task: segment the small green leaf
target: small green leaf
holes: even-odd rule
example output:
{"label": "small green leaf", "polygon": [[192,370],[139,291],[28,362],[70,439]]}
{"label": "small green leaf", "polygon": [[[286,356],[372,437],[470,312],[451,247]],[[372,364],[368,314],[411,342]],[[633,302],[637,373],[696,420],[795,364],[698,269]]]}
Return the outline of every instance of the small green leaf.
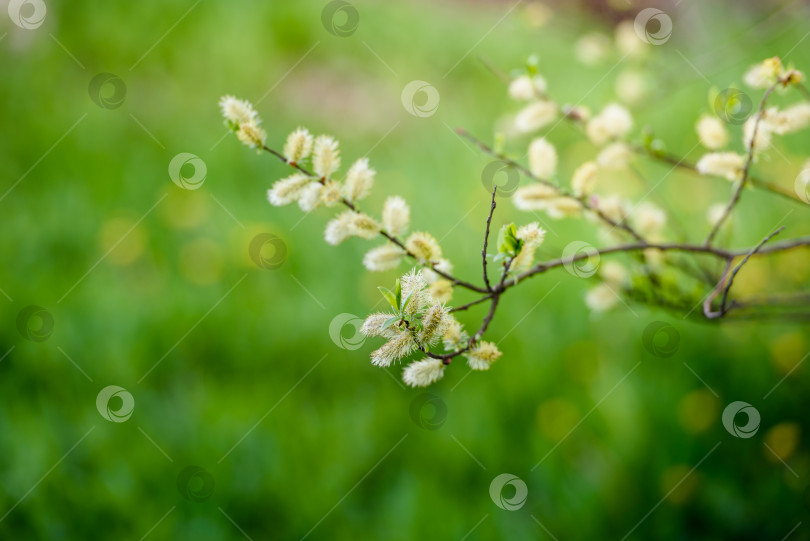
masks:
{"label": "small green leaf", "polygon": [[379,286],[378,288],[383,296],[395,310],[399,310],[399,309],[396,303],[396,298],[394,294],[389,290],[385,287]]}
{"label": "small green leaf", "polygon": [[397,316],[393,316],[395,317],[388,318],[382,325],[380,330],[383,331],[387,329],[389,327],[394,323],[400,320],[401,319]]}
{"label": "small green leaf", "polygon": [[498,253],[505,253],[506,237],[506,226],[503,226],[500,230],[498,236],[497,242],[498,248]]}
{"label": "small green leaf", "polygon": [[513,256],[517,254],[522,244],[520,240],[516,236],[516,228],[513,222],[502,227],[499,233],[498,240],[498,253],[511,255]]}
{"label": "small green leaf", "polygon": [[399,309],[404,312],[411,298],[415,292],[415,288],[411,290],[411,291],[406,298],[402,303],[400,308]]}
{"label": "small green leaf", "polygon": [[653,154],[657,155],[661,155],[665,154],[666,148],[664,141],[660,139],[654,139],[650,144],[650,150]]}
{"label": "small green leaf", "polygon": [[527,58],[526,65],[529,75],[533,76],[537,74],[539,66],[540,60],[538,54],[532,54]]}
{"label": "small green leaf", "polygon": [[399,278],[397,278],[395,284],[395,296],[396,302],[395,309],[400,309],[397,307],[401,306],[401,296],[402,292],[401,287],[401,282]]}

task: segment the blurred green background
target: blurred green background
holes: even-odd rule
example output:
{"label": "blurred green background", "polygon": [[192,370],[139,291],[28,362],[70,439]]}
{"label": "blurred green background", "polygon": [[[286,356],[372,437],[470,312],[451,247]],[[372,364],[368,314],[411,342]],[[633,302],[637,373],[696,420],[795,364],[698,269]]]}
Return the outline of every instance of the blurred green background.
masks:
{"label": "blurred green background", "polygon": [[[596,31],[612,41],[614,24],[646,6],[630,1],[608,6],[498,2],[351,2],[360,17],[356,31],[343,38],[329,33],[321,20],[326,1],[108,3],[47,1],[47,17],[38,29],[21,30],[0,10],[0,120],[2,127],[0,313],[0,538],[11,539],[548,539],[618,539],[635,539],[810,539],[806,490],[809,481],[807,365],[810,335],[806,324],[774,323],[699,324],[638,304],[593,316],[582,301],[588,282],[561,272],[536,277],[505,297],[488,335],[505,353],[489,373],[471,373],[458,358],[422,409],[424,391],[403,388],[398,365],[385,372],[367,362],[376,339],[350,351],[330,340],[329,323],[342,312],[364,317],[379,300],[376,285],[390,285],[398,272],[370,274],[361,267],[362,254],[375,244],[353,238],[337,248],[322,241],[329,208],[304,216],[296,207],[273,208],[264,193],[287,169],[271,156],[258,156],[226,135],[216,101],[227,93],[257,102],[271,146],[278,148],[298,124],[340,139],[345,163],[367,154],[378,172],[376,188],[362,207],[376,214],[387,195],[400,194],[412,204],[412,229],[432,231],[463,278],[480,281],[480,241],[489,198],[480,181],[487,159],[452,132],[462,126],[490,142],[504,115],[519,109],[480,57],[507,73],[536,53],[554,98],[598,110],[616,97],[616,83],[628,69],[650,78],[649,93],[636,104],[636,135],[649,123],[673,153],[699,157],[693,125],[708,108],[709,87],[728,88],[753,63],[775,54],[808,70],[807,7],[798,2],[768,3],[715,2],[660,4],[673,18],[673,38],[640,60],[622,61],[613,47],[602,63],[586,67],[575,58],[575,41]],[[787,235],[807,234],[807,208],[758,192],[747,192],[725,242],[737,248],[755,243],[781,220]],[[704,231],[705,207],[728,197],[728,184],[675,172],[657,187],[654,200],[671,206],[692,238]],[[741,292],[808,281],[808,251],[800,250],[775,262],[752,265],[740,277]],[[756,172],[789,188],[807,153],[808,136],[784,139]],[[600,243],[592,223],[550,220],[541,215],[551,229],[540,255],[553,259],[575,238]],[[736,399],[750,403],[761,413],[761,429],[750,439],[733,438],[722,426],[721,411]],[[412,80],[430,81],[442,96],[437,114],[420,119],[405,112],[399,93]],[[562,178],[596,151],[569,125],[561,124],[548,136],[560,148]],[[169,180],[168,163],[181,151],[196,154],[208,167],[203,187],[184,191]],[[249,241],[261,232],[279,235],[287,245],[286,262],[276,270],[259,269],[248,256]],[[504,472],[524,480],[529,496],[519,511],[500,510],[489,496],[490,482]],[[95,397],[110,384],[132,393],[135,410],[126,422],[108,422],[98,413]],[[669,358],[652,355],[642,344],[643,329],[656,320],[674,325],[680,341]],[[127,87],[119,108],[98,107],[87,88],[98,73],[114,73]],[[42,306],[53,319],[53,330],[42,342],[24,338],[17,317],[29,305]],[[647,180],[634,188],[638,198],[670,169],[641,159],[635,165]],[[504,198],[493,223],[533,221]],[[470,328],[477,328],[481,307],[459,317]],[[508,147],[520,158],[529,139],[511,139]],[[472,299],[457,291],[455,305]],[[436,414],[436,427],[419,426]]]}

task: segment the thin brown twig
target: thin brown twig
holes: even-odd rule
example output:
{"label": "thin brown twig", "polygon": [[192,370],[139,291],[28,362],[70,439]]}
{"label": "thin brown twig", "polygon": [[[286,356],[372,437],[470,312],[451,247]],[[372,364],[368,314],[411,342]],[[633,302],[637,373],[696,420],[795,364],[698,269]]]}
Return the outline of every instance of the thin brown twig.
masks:
{"label": "thin brown twig", "polygon": [[[421,347],[418,348],[429,357],[442,360],[445,365],[450,364],[451,360],[456,357],[463,354],[472,349],[485,333],[494,317],[501,295],[504,290],[503,286],[508,275],[512,260],[505,262],[498,286],[488,295],[482,298],[483,300],[490,299],[490,307],[479,328],[473,336],[469,338],[468,342],[463,348],[444,354],[435,354],[428,351]],[[478,302],[483,302],[480,298]]]}
{"label": "thin brown twig", "polygon": [[[695,164],[687,161],[685,159],[661,152],[653,151],[643,146],[635,144],[629,144],[629,148],[636,153],[692,172],[697,172],[697,168]],[[791,190],[780,186],[774,183],[749,175],[749,183],[755,187],[800,204],[807,205]],[[717,178],[721,178],[714,175],[706,175]]]}
{"label": "thin brown twig", "polygon": [[[595,253],[601,256],[610,254],[631,252],[652,249],[664,251],[686,252],[710,255],[723,260],[727,260],[747,255],[750,251],[730,250],[709,246],[692,244],[664,243],[648,243],[614,245],[610,247],[591,250],[586,253],[576,255],[572,257],[556,259],[538,263],[526,271],[518,275],[515,280],[506,283],[501,287],[494,287],[496,294],[512,287],[526,278],[543,273],[549,270],[590,257]],[[810,236],[798,238],[764,247],[751,255],[759,255],[790,250],[795,248],[810,246]]]}
{"label": "thin brown twig", "polygon": [[475,300],[460,306],[451,308],[450,310],[451,314],[453,312],[463,311],[482,303],[490,299],[493,295],[493,293],[489,293]]}
{"label": "thin brown twig", "polygon": [[592,212],[604,222],[615,228],[621,229],[637,240],[643,242],[644,238],[630,226],[623,221],[616,221],[605,214],[602,210],[588,202],[587,197],[579,197],[568,191],[563,189],[558,185],[535,175],[526,167],[514,160],[501,153],[499,153],[479,139],[468,132],[464,129],[458,127],[457,133],[477,146],[485,153],[508,164],[517,169],[533,181],[540,183],[553,188],[558,192],[561,197],[569,198],[577,202],[584,209]]}
{"label": "thin brown twig", "polygon": [[756,138],[760,124],[764,117],[767,100],[775,89],[781,82],[779,79],[766,90],[760,102],[758,111],[753,126],[751,138],[748,146],[746,160],[743,169],[741,177],[731,198],[719,219],[715,222],[705,241],[706,246],[710,246],[723,224],[729,217],[732,211],[741,198],[742,192],[746,184],[754,158],[756,143]]}
{"label": "thin brown twig", "polygon": [[[685,160],[663,152],[655,151],[639,144],[628,143],[628,148],[634,152],[674,166],[696,172],[696,165]],[[804,205],[806,203],[792,191],[771,182],[749,176],[749,183],[756,187]],[[585,119],[572,108],[566,110],[562,109],[564,118],[583,131]],[[510,80],[508,76],[483,57],[479,57],[487,69],[504,82],[508,84]],[[798,83],[797,87],[808,100],[810,100],[810,92],[805,85]],[[536,97],[542,99],[548,99],[547,94],[535,92]],[[721,177],[714,175],[707,175],[720,179]]]}
{"label": "thin brown twig", "polygon": [[779,234],[786,227],[782,226],[767,236],[748,253],[732,272],[724,289],[721,300],[720,313],[721,316],[728,312],[727,305],[728,295],[730,290],[737,275],[741,269],[749,260],[756,253],[768,242],[775,236]]}
{"label": "thin brown twig", "polygon": [[487,269],[487,254],[488,240],[490,232],[491,222],[496,206],[496,199],[497,185],[493,187],[491,204],[488,216],[486,222],[485,234],[482,252],[482,262],[484,282],[488,291],[493,291],[489,280]]}

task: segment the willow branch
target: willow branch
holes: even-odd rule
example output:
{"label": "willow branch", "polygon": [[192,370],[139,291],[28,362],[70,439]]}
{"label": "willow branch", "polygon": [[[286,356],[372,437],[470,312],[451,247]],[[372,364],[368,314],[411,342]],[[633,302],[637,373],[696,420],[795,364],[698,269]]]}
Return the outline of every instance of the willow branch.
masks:
{"label": "willow branch", "polygon": [[451,314],[453,312],[463,311],[482,303],[492,298],[493,292],[483,296],[475,300],[460,306],[451,308],[450,310]]}
{"label": "willow branch", "polygon": [[[665,153],[650,150],[643,146],[635,144],[630,144],[629,148],[636,153],[676,167],[697,173],[696,165],[681,158]],[[749,184],[755,187],[800,204],[805,205],[807,204],[797,196],[794,191],[780,186],[774,183],[749,175]],[[705,175],[715,178],[722,178],[715,175]]]}
{"label": "willow branch", "polygon": [[563,197],[569,198],[575,200],[584,209],[592,212],[604,222],[615,228],[621,229],[637,240],[643,242],[644,238],[631,227],[623,221],[617,222],[605,214],[598,208],[589,203],[586,197],[577,197],[574,194],[563,189],[558,185],[535,175],[527,168],[503,154],[496,151],[462,128],[457,128],[457,133],[474,144],[486,154],[497,159],[502,161],[515,168],[532,180],[553,188]]}
{"label": "willow branch", "polygon": [[456,357],[465,353],[475,346],[475,345],[485,333],[494,317],[501,295],[505,288],[503,287],[509,272],[512,261],[511,259],[504,263],[504,267],[498,285],[494,288],[490,294],[472,304],[476,304],[485,300],[490,300],[490,306],[488,311],[482,320],[480,327],[463,348],[444,354],[435,354],[425,350],[421,345],[419,349],[429,357],[442,360],[445,365],[450,364],[451,360]]}
{"label": "willow branch", "polygon": [[[651,249],[709,255],[724,261],[748,255],[751,250],[728,250],[711,246],[683,243],[645,243],[623,244],[595,250],[564,259],[560,258],[538,263],[526,271],[516,276],[515,279],[494,288],[495,293],[500,293],[513,287],[527,278],[578,261],[591,257],[595,254],[600,256],[619,253],[627,253]],[[752,256],[786,251],[801,247],[810,247],[810,235],[775,244],[757,250]]]}
{"label": "willow branch", "polygon": [[711,319],[716,319],[725,315],[725,310],[723,309],[719,312],[712,311],[711,306],[715,298],[720,294],[727,279],[732,265],[733,259],[728,259],[726,262],[723,273],[715,286],[709,294],[704,300],[703,305],[703,312],[706,318]]}
{"label": "willow branch", "polygon": [[[404,243],[395,236],[381,229],[378,233],[397,246],[409,257],[429,267],[439,275],[457,285],[478,293],[489,293],[488,289],[481,288],[473,284],[459,279],[452,275],[437,268],[435,262],[429,261],[421,262],[417,256],[407,249]],[[326,179],[317,175],[295,162],[289,162],[285,156],[279,152],[266,146],[262,146],[264,150],[273,155],[283,162],[324,185]],[[341,203],[351,210],[358,211],[356,205],[344,198],[341,198]]]}
{"label": "willow branch", "polygon": [[[756,253],[770,240],[784,229],[784,225],[768,235],[750,251],[745,256],[741,262],[735,267],[727,281],[725,286],[722,291],[721,303],[719,312],[713,312],[711,309],[711,302],[714,297],[708,298],[704,304],[704,313],[707,318],[711,319],[724,316],[732,308],[727,306],[729,292],[737,275],[741,269],[749,260]],[[726,267],[723,278],[718,283],[718,289],[723,283],[728,273],[732,260],[730,259]]]}
{"label": "willow branch", "polygon": [[756,138],[760,124],[764,116],[768,98],[775,89],[777,85],[781,84],[781,81],[777,81],[766,90],[761,100],[756,118],[754,122],[751,138],[749,144],[745,163],[741,177],[732,196],[720,218],[714,224],[705,241],[706,246],[710,245],[724,223],[728,218],[736,205],[739,201],[749,175],[751,166],[753,162],[756,143]]}
{"label": "willow branch", "polygon": [[482,262],[484,282],[488,291],[493,291],[488,277],[487,266],[487,254],[488,240],[490,232],[491,222],[496,206],[496,197],[497,185],[493,187],[491,204],[488,216],[486,222],[485,234],[482,252]]}

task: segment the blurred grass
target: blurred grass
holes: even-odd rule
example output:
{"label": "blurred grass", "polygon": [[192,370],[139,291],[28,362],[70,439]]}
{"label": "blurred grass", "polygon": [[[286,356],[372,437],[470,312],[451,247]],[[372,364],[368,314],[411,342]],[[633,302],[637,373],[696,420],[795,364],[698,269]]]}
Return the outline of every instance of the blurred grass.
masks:
{"label": "blurred grass", "polygon": [[[271,208],[264,191],[287,170],[271,157],[252,154],[225,134],[215,102],[226,92],[256,101],[274,147],[298,124],[339,137],[345,162],[369,152],[379,180],[364,209],[378,209],[387,194],[402,194],[413,206],[413,228],[434,232],[461,276],[479,281],[480,236],[488,200],[479,173],[488,161],[451,132],[460,125],[489,141],[501,115],[517,108],[478,56],[508,72],[536,52],[555,98],[597,109],[614,98],[615,59],[588,69],[574,61],[572,44],[583,32],[612,30],[587,15],[562,6],[547,26],[533,29],[521,7],[493,27],[512,4],[356,3],[361,25],[350,38],[335,38],[320,25],[322,2],[210,3],[170,2],[121,6],[78,1],[49,5],[46,23],[26,32],[0,17],[0,57],[7,70],[0,85],[2,193],[22,179],[0,203],[3,243],[0,355],[10,351],[0,364],[0,513],[2,538],[105,539],[118,537],[160,539],[240,539],[228,516],[252,538],[300,538],[314,527],[309,539],[460,539],[480,522],[467,539],[532,539],[546,536],[532,514],[558,538],[621,538],[714,447],[723,442],[636,530],[633,537],[662,539],[781,538],[808,513],[803,501],[810,458],[804,441],[807,371],[798,367],[767,400],[761,398],[807,354],[807,326],[780,324],[707,326],[636,306],[594,318],[583,305],[584,284],[562,273],[535,278],[504,299],[489,333],[505,353],[490,373],[472,374],[456,362],[430,391],[447,403],[447,421],[435,432],[420,428],[409,416],[410,403],[421,392],[399,388],[399,366],[386,375],[366,361],[373,339],[356,351],[341,350],[328,337],[329,322],[341,312],[365,315],[378,300],[377,285],[390,283],[397,273],[365,274],[360,261],[369,244],[354,239],[337,248],[324,244],[321,233],[330,213],[322,209],[302,219],[298,208]],[[763,58],[788,52],[805,34],[805,8],[786,9],[772,17],[726,2],[684,6],[673,15],[676,34],[645,66],[661,82],[636,119],[638,127],[649,123],[677,155],[691,151],[694,121],[708,106],[708,84],[681,55],[720,89],[739,82],[744,68]],[[756,242],[783,217],[791,235],[808,232],[802,209],[753,192],[744,198],[733,231],[735,247]],[[705,206],[728,196],[727,184],[672,173],[655,193],[678,210],[689,232],[701,231]],[[749,401],[763,414],[760,432],[752,439],[732,439],[719,422],[724,406],[735,399]],[[407,115],[399,102],[402,86],[415,78],[433,83],[442,95],[438,114],[424,120]],[[500,511],[488,497],[489,482],[502,471],[516,474],[529,485],[529,502],[518,512]],[[250,239],[260,231],[281,235],[290,249],[283,268],[259,271],[246,255]],[[167,163],[179,152],[197,153],[209,168],[205,184],[198,191],[181,191],[168,180]],[[94,406],[98,391],[117,384],[132,392],[136,406],[131,420],[116,425],[101,418]],[[642,330],[655,319],[671,322],[680,332],[680,350],[670,359],[654,358],[641,345]],[[120,109],[102,110],[88,98],[88,82],[98,72],[113,72],[127,83],[126,101]],[[15,330],[18,311],[31,304],[47,307],[56,323],[45,342],[28,342]],[[806,154],[807,136],[789,138],[761,171],[774,170],[788,187]],[[563,178],[594,151],[570,126],[562,125],[549,137],[560,146]],[[176,476],[189,464],[207,469],[216,483],[211,499],[198,503],[182,498]],[[598,240],[589,224],[554,222],[541,256],[556,257],[571,239]],[[764,267],[755,278],[768,283],[807,279],[806,251],[789,264]],[[784,455],[796,478],[761,443],[785,440],[784,425],[798,427],[797,446]],[[496,223],[530,221],[504,200],[497,209]],[[651,183],[668,173],[668,167],[640,162]],[[809,70],[806,47],[798,46],[787,58]],[[710,393],[688,368],[695,370],[718,396]],[[515,141],[510,148],[520,154],[527,141]],[[87,372],[89,382],[59,348]],[[809,538],[802,527],[790,539]],[[477,311],[463,320],[477,326]]]}

